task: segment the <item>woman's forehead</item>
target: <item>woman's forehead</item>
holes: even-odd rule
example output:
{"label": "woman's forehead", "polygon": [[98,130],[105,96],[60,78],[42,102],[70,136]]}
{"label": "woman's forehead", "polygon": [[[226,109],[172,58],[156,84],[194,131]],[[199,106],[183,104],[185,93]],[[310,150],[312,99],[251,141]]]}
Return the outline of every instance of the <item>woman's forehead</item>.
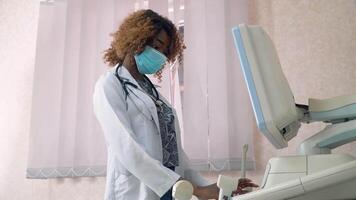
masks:
{"label": "woman's forehead", "polygon": [[164,44],[169,45],[170,41],[170,39],[167,33],[165,32],[167,31],[161,30],[154,39],[155,40],[161,44],[164,45]]}
{"label": "woman's forehead", "polygon": [[168,55],[170,51],[171,44],[171,40],[166,31],[162,30],[153,38],[153,39],[152,43],[150,45],[152,46],[167,56],[169,56]]}

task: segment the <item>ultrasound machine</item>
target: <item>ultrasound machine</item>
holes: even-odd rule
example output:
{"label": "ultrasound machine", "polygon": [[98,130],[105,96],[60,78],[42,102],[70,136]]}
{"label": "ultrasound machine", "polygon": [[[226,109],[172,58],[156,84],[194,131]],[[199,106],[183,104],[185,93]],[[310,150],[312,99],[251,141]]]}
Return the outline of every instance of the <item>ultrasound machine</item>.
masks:
{"label": "ultrasound machine", "polygon": [[[289,142],[297,135],[302,123],[324,122],[326,127],[299,144],[297,155],[277,157],[271,158],[267,164],[263,180],[258,190],[242,195],[231,197],[231,193],[236,189],[238,180],[224,176],[219,176],[217,184],[220,189],[219,200],[335,200],[356,199],[356,159],[349,154],[331,154],[332,149],[356,140],[356,95],[340,96],[328,99],[309,99],[308,105],[301,105],[296,103],[292,92],[282,69],[276,50],[272,41],[265,31],[259,26],[242,24],[232,29],[234,41],[249,94],[259,132],[264,135],[273,146],[278,149],[286,148]],[[177,200],[187,200],[194,199],[191,184],[186,181],[180,181],[175,184],[172,195]]]}

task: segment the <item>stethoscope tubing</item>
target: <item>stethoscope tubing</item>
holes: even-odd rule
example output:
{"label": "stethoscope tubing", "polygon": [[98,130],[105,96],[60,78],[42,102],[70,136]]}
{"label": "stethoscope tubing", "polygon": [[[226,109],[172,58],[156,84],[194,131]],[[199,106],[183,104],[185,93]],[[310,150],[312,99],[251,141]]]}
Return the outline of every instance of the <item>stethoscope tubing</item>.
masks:
{"label": "stethoscope tubing", "polygon": [[[118,65],[115,70],[115,75],[121,84],[123,88],[125,95],[126,106],[126,110],[128,109],[127,98],[131,94],[135,95],[136,97],[136,98],[140,99],[147,107],[146,103],[135,94],[132,89],[133,88],[139,90],[149,96],[152,100],[156,106],[157,108],[161,109],[162,102],[159,97],[159,94],[157,90],[154,86],[153,84],[148,77],[144,75],[144,78],[148,81],[152,88],[155,95],[156,96],[149,94],[145,91],[140,88],[135,84],[131,82],[127,79],[119,76],[118,73],[119,68],[123,66],[119,65]],[[146,117],[149,118],[144,112],[139,109],[142,114]],[[132,88],[131,88],[127,86],[131,86]]]}

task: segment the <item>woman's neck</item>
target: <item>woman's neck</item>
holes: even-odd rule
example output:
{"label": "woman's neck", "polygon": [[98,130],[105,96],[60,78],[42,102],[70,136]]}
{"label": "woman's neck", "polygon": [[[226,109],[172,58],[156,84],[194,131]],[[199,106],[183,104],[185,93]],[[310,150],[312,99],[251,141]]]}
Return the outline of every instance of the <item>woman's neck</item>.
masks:
{"label": "woman's neck", "polygon": [[133,58],[133,56],[126,56],[122,64],[129,72],[134,79],[137,80],[142,80],[140,81],[144,80],[144,76],[138,71],[136,64]]}

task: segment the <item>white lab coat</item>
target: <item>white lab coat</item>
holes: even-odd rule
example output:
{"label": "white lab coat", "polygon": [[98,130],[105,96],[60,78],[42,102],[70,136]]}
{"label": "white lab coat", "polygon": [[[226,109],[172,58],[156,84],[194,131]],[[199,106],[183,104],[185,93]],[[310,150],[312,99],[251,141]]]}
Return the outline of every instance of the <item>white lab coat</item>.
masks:
{"label": "white lab coat", "polygon": [[[162,165],[162,152],[161,139],[159,131],[159,123],[155,104],[149,96],[140,90],[128,85],[130,93],[125,101],[124,90],[120,82],[115,76],[115,70],[116,67],[109,69],[101,76],[96,83],[93,96],[94,112],[101,126],[104,133],[107,146],[108,159],[107,162],[107,175],[105,195],[105,200],[159,200],[161,196],[167,192],[181,176],[198,185],[204,186],[210,184],[198,173],[189,169],[189,164],[188,159],[181,146],[179,125],[175,114],[177,140],[179,155],[179,165],[174,172]],[[139,87],[140,87],[125,67],[121,67],[118,71],[120,77],[125,78]],[[160,95],[161,100],[165,98]]]}

